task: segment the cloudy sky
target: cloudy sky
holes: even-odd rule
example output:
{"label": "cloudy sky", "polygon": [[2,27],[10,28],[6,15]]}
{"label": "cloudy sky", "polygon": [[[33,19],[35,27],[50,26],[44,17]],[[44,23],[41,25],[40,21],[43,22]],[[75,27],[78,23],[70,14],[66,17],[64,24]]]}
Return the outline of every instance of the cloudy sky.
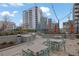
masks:
{"label": "cloudy sky", "polygon": [[[22,14],[23,10],[28,10],[28,9],[33,7],[37,5],[38,6],[40,7],[46,17],[51,18],[52,18],[53,23],[54,22],[57,22],[57,20],[55,16],[53,11],[52,6],[53,5],[57,15],[60,21],[60,27],[62,27],[62,25],[63,21],[67,21],[67,18],[64,18],[62,21],[62,18],[70,12],[72,8],[73,4],[70,4],[66,3],[68,4],[64,3],[66,4],[58,3],[60,4],[56,3],[58,4],[54,3],[53,4],[45,3],[35,3],[37,4],[31,3],[33,4],[29,3],[0,3],[0,20],[3,20],[3,16],[8,15],[10,18],[9,22],[10,21],[11,21],[15,22],[17,26],[21,25],[22,23]],[[71,19],[72,19],[72,18],[71,17]]]}

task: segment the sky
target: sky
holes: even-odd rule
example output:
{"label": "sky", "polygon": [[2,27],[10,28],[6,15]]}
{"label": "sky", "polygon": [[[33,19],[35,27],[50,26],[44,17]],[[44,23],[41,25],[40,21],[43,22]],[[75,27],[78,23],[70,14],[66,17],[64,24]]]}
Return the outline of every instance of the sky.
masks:
{"label": "sky", "polygon": [[[42,11],[44,15],[45,16],[52,19],[52,22],[57,22],[57,20],[53,11],[52,6],[53,5],[55,11],[58,18],[60,22],[60,26],[62,29],[63,25],[63,22],[67,21],[67,17],[63,19],[62,18],[68,14],[72,9],[73,8],[73,4],[71,3],[51,3],[53,4],[49,3],[0,3],[0,21],[4,19],[2,18],[6,15],[8,15],[10,19],[8,20],[14,22],[15,22],[17,26],[21,25],[23,20],[22,16],[24,15],[22,15],[24,10],[28,10],[28,9],[33,7],[36,6],[40,7],[40,8]],[[69,15],[71,20],[72,20],[72,15]]]}

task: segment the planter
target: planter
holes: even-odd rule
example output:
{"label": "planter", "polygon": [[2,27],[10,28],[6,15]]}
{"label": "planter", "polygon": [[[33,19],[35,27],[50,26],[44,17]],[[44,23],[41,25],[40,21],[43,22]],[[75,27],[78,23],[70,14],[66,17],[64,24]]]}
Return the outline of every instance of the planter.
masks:
{"label": "planter", "polygon": [[76,38],[79,39],[79,35],[76,35]]}
{"label": "planter", "polygon": [[8,44],[0,44],[0,49],[6,48],[12,46],[16,44],[12,44],[8,43],[10,44],[6,43]]}

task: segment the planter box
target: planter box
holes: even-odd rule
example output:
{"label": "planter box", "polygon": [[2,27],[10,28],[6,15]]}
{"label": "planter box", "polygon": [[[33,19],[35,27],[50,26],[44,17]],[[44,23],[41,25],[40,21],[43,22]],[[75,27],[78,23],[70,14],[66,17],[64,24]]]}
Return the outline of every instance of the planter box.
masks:
{"label": "planter box", "polygon": [[79,39],[79,35],[76,35],[76,38]]}

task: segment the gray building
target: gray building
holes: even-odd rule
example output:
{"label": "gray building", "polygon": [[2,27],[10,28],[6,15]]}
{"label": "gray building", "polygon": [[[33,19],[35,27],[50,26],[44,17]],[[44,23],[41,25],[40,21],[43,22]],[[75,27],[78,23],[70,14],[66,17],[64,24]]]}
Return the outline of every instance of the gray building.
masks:
{"label": "gray building", "polygon": [[79,33],[79,3],[75,3],[73,6],[73,17],[74,23],[75,33]]}
{"label": "gray building", "polygon": [[47,27],[49,31],[51,29],[52,19],[48,18],[47,23]]}
{"label": "gray building", "polygon": [[40,25],[42,30],[48,29],[47,28],[47,22],[48,18],[44,17],[42,17],[41,20],[41,24]]}
{"label": "gray building", "polygon": [[64,33],[69,32],[69,23],[68,22],[64,22],[63,25],[63,31]]}

